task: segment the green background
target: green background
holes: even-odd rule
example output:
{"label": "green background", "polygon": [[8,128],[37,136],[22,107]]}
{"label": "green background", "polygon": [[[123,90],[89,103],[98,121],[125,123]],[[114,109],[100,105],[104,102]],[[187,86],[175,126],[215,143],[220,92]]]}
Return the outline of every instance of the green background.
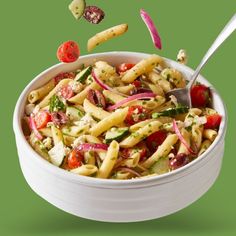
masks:
{"label": "green background", "polygon": [[[20,1],[1,1],[0,14],[1,37],[1,90],[0,94],[1,107],[0,111],[1,139],[1,192],[0,197],[1,206],[0,235],[112,235],[224,235],[236,235],[236,195],[235,186],[236,172],[235,139],[235,121],[236,117],[235,100],[235,70],[236,34],[231,36],[210,61],[202,73],[217,88],[227,105],[229,117],[226,147],[222,171],[216,183],[201,199],[185,209],[172,215],[159,219],[140,223],[116,224],[96,222],[75,217],[64,212],[54,207],[36,195],[25,182],[19,166],[12,127],[12,114],[17,99],[24,87],[41,71],[58,62],[55,53],[59,44],[67,40],[78,40],[82,55],[87,54],[86,47],[87,39],[95,33],[109,26],[126,22],[130,25],[128,33],[121,37],[108,42],[93,51],[100,52],[118,50],[138,51],[159,54],[169,58],[175,59],[177,53],[180,48],[185,48],[189,56],[189,66],[195,68],[207,49],[224,25],[236,11],[236,0],[217,1],[203,0],[194,1],[186,0],[171,1],[159,0],[121,0],[99,1],[87,0],[87,4],[95,4],[103,8],[106,14],[105,20],[99,25],[92,25],[83,20],[77,22],[68,10],[69,0],[42,0],[38,1],[22,0]],[[163,50],[157,51],[153,46],[148,32],[139,15],[140,7],[149,12],[158,26],[163,44]]]}

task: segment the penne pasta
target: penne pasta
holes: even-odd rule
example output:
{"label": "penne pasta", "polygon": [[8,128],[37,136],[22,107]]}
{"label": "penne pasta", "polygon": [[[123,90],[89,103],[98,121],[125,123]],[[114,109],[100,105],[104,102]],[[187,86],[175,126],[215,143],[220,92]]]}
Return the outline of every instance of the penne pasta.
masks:
{"label": "penne pasta", "polygon": [[123,122],[128,112],[128,108],[125,108],[121,110],[118,110],[112,113],[107,117],[99,122],[94,126],[90,129],[91,136],[92,135],[96,137],[103,133],[104,132],[112,127],[117,125]]}
{"label": "penne pasta", "polygon": [[195,149],[198,151],[201,145],[202,141],[203,127],[201,127],[198,125],[194,125],[192,126],[191,139],[192,144],[193,142],[194,148]]}
{"label": "penne pasta", "polygon": [[98,107],[91,103],[86,99],[85,99],[83,104],[85,112],[90,114],[97,119],[101,120],[109,116],[110,114],[110,113],[104,110],[100,107]]}
{"label": "penne pasta", "polygon": [[162,157],[164,157],[168,155],[171,150],[173,145],[178,141],[178,136],[176,134],[172,134],[168,136],[167,137],[163,143],[159,146],[156,152],[143,163],[143,167],[148,168],[150,167]]}
{"label": "penne pasta", "polygon": [[121,24],[105,30],[97,34],[88,40],[87,46],[87,50],[90,52],[91,51],[97,46],[108,40],[121,35],[125,33],[128,29],[128,25],[126,24]]}
{"label": "penne pasta", "polygon": [[98,170],[98,169],[95,165],[88,164],[84,165],[83,165],[77,168],[71,170],[69,171],[75,174],[81,175],[88,176],[95,174]]}
{"label": "penne pasta", "polygon": [[108,178],[111,173],[112,169],[114,166],[116,162],[118,156],[119,150],[119,145],[116,141],[112,141],[110,145],[109,146],[106,156],[101,166],[98,171],[97,176],[99,178]]}
{"label": "penne pasta", "polygon": [[55,83],[53,79],[51,80],[46,84],[39,88],[30,92],[29,96],[28,94],[28,99],[29,103],[32,103],[30,104],[37,102],[37,101],[42,99],[45,96],[55,87]]}
{"label": "penne pasta", "polygon": [[149,136],[153,133],[159,130],[162,125],[163,124],[157,121],[154,121],[147,124],[143,127],[139,129],[135,132],[131,133],[131,135],[129,136],[120,143],[120,147],[125,148],[129,148],[134,146],[141,141]]}
{"label": "penne pasta", "polygon": [[217,132],[215,130],[211,129],[205,129],[203,132],[203,137],[210,140],[212,143],[214,141],[217,135]]}
{"label": "penne pasta", "polygon": [[126,72],[122,78],[122,81],[126,83],[131,83],[138,77],[143,74],[147,73],[151,71],[159,64],[163,63],[163,59],[157,55],[152,55],[147,58],[143,60],[138,63],[132,68]]}
{"label": "penne pasta", "polygon": [[211,144],[212,142],[211,141],[207,139],[208,140],[204,140],[201,145],[200,148],[200,152],[199,150],[198,156],[199,156],[205,152]]}

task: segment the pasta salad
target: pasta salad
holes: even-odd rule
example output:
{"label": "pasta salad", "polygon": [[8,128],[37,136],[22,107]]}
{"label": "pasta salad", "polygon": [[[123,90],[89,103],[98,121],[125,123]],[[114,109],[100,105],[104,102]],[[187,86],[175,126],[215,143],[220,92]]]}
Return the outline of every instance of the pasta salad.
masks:
{"label": "pasta salad", "polygon": [[28,141],[34,150],[45,159],[54,165],[76,174],[100,178],[121,179],[139,178],[167,173],[188,164],[207,150],[216,137],[221,120],[221,116],[211,107],[211,96],[209,88],[199,83],[193,86],[191,93],[193,108],[189,108],[179,104],[174,96],[167,97],[166,93],[172,89],[185,87],[187,82],[182,73],[174,68],[167,67],[164,60],[159,55],[152,55],[136,64],[124,63],[116,67],[104,61],[98,61],[91,65],[83,65],[75,71],[58,74],[43,86],[30,92],[28,96],[28,103],[25,107],[25,114],[23,120],[23,130]]}

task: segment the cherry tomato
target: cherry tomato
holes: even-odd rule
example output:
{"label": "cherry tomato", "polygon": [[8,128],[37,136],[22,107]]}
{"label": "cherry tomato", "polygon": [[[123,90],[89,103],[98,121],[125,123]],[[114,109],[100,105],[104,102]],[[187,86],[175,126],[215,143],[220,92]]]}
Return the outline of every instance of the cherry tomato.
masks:
{"label": "cherry tomato", "polygon": [[196,84],[198,85],[194,85],[191,90],[191,98],[193,107],[205,107],[210,101],[210,97],[211,97],[210,93],[210,89],[204,85],[202,84]]}
{"label": "cherry tomato", "polygon": [[158,131],[154,133],[149,136],[148,135],[147,141],[147,143],[146,141],[148,147],[150,151],[155,152],[157,150],[158,146],[162,144],[166,138],[167,136],[167,135],[166,131],[158,130],[160,131]]}
{"label": "cherry tomato", "polygon": [[68,160],[68,165],[69,169],[73,169],[78,167],[82,165],[82,162],[84,158],[82,154],[78,151],[74,149],[73,149],[69,155]]}
{"label": "cherry tomato", "polygon": [[222,119],[221,115],[217,114],[211,114],[213,115],[208,115],[207,118],[207,123],[204,125],[205,129],[216,129],[220,126],[221,120]]}
{"label": "cherry tomato", "polygon": [[40,111],[35,115],[34,119],[36,126],[37,129],[40,129],[46,127],[47,123],[51,121],[51,117],[49,113],[46,111]]}
{"label": "cherry tomato", "polygon": [[73,72],[64,72],[66,73],[61,73],[57,75],[54,77],[54,82],[56,86],[62,79],[69,78],[70,79],[74,79],[76,74]]}
{"label": "cherry tomato", "polygon": [[128,113],[125,119],[125,122],[130,125],[132,125],[141,121],[148,119],[149,117],[147,109],[144,108],[144,107],[137,105],[135,106],[133,106],[129,107]]}
{"label": "cherry tomato", "polygon": [[57,57],[59,60],[60,61],[66,63],[70,63],[75,61],[79,58],[80,52],[79,47],[77,43],[73,41],[67,41],[60,45],[57,51]]}
{"label": "cherry tomato", "polygon": [[59,90],[58,94],[64,98],[67,99],[69,99],[74,96],[74,93],[71,86],[69,85],[65,85],[63,86],[59,89]]}
{"label": "cherry tomato", "polygon": [[135,66],[135,64],[129,63],[122,63],[124,64],[120,64],[117,69],[117,72],[120,74],[126,72],[126,71],[131,69],[131,68]]}
{"label": "cherry tomato", "polygon": [[136,80],[131,84],[133,85],[137,88],[143,87],[142,86],[142,82],[140,80]]}

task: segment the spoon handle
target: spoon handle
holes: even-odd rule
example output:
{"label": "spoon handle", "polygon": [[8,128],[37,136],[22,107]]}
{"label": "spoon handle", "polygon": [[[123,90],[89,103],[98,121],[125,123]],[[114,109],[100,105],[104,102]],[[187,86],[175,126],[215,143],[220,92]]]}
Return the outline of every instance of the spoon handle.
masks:
{"label": "spoon handle", "polygon": [[225,40],[233,33],[236,28],[236,14],[234,14],[234,15],[221,32],[216,39],[203,58],[192,76],[190,81],[187,86],[189,90],[190,89],[198,76],[201,70],[207,62],[208,60],[214,53]]}

